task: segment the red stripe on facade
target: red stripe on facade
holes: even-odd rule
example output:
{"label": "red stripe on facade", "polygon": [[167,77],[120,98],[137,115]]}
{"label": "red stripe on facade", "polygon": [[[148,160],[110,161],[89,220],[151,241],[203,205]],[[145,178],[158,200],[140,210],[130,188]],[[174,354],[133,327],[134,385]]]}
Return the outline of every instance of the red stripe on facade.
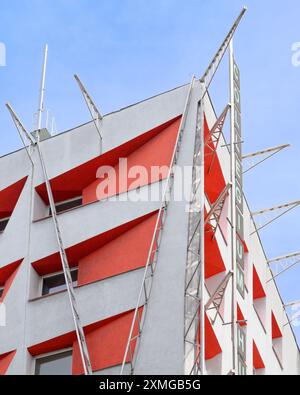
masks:
{"label": "red stripe on facade", "polygon": [[0,355],[0,375],[5,375],[16,353],[16,350]]}
{"label": "red stripe on facade", "polygon": [[[56,203],[76,197],[81,196],[84,190],[84,203],[86,203],[97,200],[96,189],[99,183],[96,176],[99,168],[105,166],[110,166],[118,169],[118,163],[120,158],[129,158],[131,166],[137,165],[143,165],[147,167],[151,165],[162,165],[166,164],[169,166],[180,124],[181,116],[179,116],[113,149],[105,153],[50,180],[54,198]],[[36,191],[47,205],[49,204],[45,182],[36,187]],[[119,188],[118,193],[124,191]]]}
{"label": "red stripe on facade", "polygon": [[17,203],[21,193],[23,189],[27,179],[27,177],[24,177],[24,178],[4,189],[0,191],[0,219],[10,217]]}
{"label": "red stripe on facade", "polygon": [[[143,216],[135,219],[118,227],[77,244],[66,249],[67,256],[70,267],[75,267],[79,266],[78,277],[78,285],[81,285],[96,281],[131,270],[145,266],[155,225],[157,218],[158,210]],[[57,272],[62,270],[61,259],[59,253],[55,253],[32,263],[33,267],[40,276]]]}
{"label": "red stripe on facade", "polygon": [[255,341],[253,341],[253,367],[256,369],[261,369],[265,368],[265,365],[258,349],[256,345]]}
{"label": "red stripe on facade", "polygon": [[5,288],[4,289],[1,299],[0,297],[0,304],[4,300],[13,282],[21,264],[23,260],[24,259],[21,259],[17,261],[5,266],[1,268],[0,269],[0,286]]}

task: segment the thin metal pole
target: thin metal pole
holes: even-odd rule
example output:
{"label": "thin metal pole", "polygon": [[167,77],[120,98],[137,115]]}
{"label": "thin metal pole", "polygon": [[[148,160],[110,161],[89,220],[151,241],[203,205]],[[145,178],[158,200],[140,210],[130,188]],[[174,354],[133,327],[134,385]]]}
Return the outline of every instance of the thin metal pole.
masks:
{"label": "thin metal pole", "polygon": [[201,81],[206,83],[206,89],[208,89],[221,62],[226,52],[228,46],[242,18],[247,10],[247,6],[244,6],[239,15],[235,21],[231,29],[224,40],[214,57],[213,60],[208,67],[203,75],[200,80]]}
{"label": "thin metal pole", "polygon": [[[48,46],[47,44],[45,45],[44,54],[43,67],[42,72],[41,83],[39,100],[38,115],[37,129],[40,130],[42,126],[42,114],[44,110],[44,98],[45,90],[46,70],[47,66],[48,50]],[[39,132],[38,135],[39,137]]]}
{"label": "thin metal pole", "polygon": [[231,232],[231,269],[233,273],[232,280],[232,305],[231,309],[232,335],[232,355],[233,371],[238,375],[237,368],[237,327],[236,323],[237,319],[236,302],[236,215],[235,210],[236,198],[235,194],[236,190],[235,169],[235,133],[234,128],[235,128],[234,99],[234,61],[233,40],[231,40],[229,46],[229,60],[230,82],[230,101],[231,105],[230,136],[230,146],[231,168],[231,176],[230,178],[232,186],[231,191],[231,225],[232,223]]}
{"label": "thin metal pole", "polygon": [[205,171],[204,169],[205,165],[205,159],[204,155],[205,151],[204,147],[205,143],[204,138],[204,102],[203,91],[204,93],[206,88],[204,83],[200,83],[201,94],[200,113],[200,159],[201,157],[200,166],[200,191],[199,189],[200,197],[199,201],[200,205],[200,230],[199,228],[200,236],[200,370],[202,375],[205,375],[205,308],[204,300],[205,278],[205,256],[204,245],[205,217],[204,213],[205,209],[205,181],[204,183]]}

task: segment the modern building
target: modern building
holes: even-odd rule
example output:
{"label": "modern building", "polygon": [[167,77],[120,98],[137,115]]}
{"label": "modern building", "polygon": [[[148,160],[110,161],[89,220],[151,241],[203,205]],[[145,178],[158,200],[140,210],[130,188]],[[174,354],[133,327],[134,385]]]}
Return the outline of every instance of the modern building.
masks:
{"label": "modern building", "polygon": [[[271,281],[272,273],[248,205],[242,191],[240,152],[240,116],[238,94],[239,76],[236,64],[232,63],[232,101],[222,114],[216,114],[208,93],[198,80],[109,114],[68,131],[52,136],[44,130],[40,135],[40,141],[20,150],[0,157],[0,296],[0,373],[9,375],[56,374],[82,374],[91,367],[94,374],[198,374],[202,372],[215,375],[242,374],[300,374],[299,348],[275,282]],[[233,124],[237,139],[228,146],[222,133],[222,125],[227,119]],[[62,265],[64,251],[70,271]],[[175,198],[183,189],[188,197]],[[69,274],[71,279],[68,287],[65,279]],[[47,178],[51,189],[51,197],[47,188]],[[51,207],[52,196],[57,213]]]}

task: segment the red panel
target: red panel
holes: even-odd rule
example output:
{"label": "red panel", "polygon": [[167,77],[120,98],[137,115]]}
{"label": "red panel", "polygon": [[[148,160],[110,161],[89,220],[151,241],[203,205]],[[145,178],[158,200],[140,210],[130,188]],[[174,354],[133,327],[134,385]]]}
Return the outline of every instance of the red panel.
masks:
{"label": "red panel", "polygon": [[253,266],[253,297],[254,301],[256,299],[267,297],[266,296],[263,285],[262,284],[259,277],[256,269],[254,265]]}
{"label": "red panel", "polygon": [[[134,313],[134,311],[130,311],[103,321],[97,324],[94,324],[87,329],[86,339],[93,371],[99,371],[110,367],[117,366],[122,364]],[[83,374],[83,369],[78,344],[77,339],[74,343],[73,354],[73,374],[76,375]],[[138,334],[138,327],[136,326],[133,333],[133,337]],[[135,346],[135,342],[132,342],[132,352],[134,352]],[[141,318],[143,308],[140,308],[139,313]]]}
{"label": "red panel", "polygon": [[253,365],[255,369],[261,369],[265,368],[265,366],[258,349],[255,342],[253,340]]}
{"label": "red panel", "polygon": [[[174,148],[180,125],[180,119],[178,119],[142,146],[127,156],[127,170],[123,165],[121,169],[119,163],[109,174],[113,174],[103,179],[96,179],[93,183],[83,190],[83,204],[85,204],[104,199],[135,189],[139,187],[153,183],[166,178],[168,174]],[[129,178],[130,170],[134,171],[135,166],[143,166],[144,175],[135,173],[134,178]],[[151,168],[154,166],[162,167],[162,174],[151,174]],[[108,180],[113,181],[112,190],[109,190],[107,186]]]}
{"label": "red panel", "polygon": [[32,346],[28,348],[28,352],[33,356],[37,356],[42,355],[48,353],[54,352],[65,349],[66,348],[72,347],[73,343],[76,339],[76,335],[75,331],[62,335],[57,337]]}
{"label": "red panel", "polygon": [[0,191],[0,219],[10,217],[17,203],[19,198],[27,179],[27,177],[25,177],[12,185]]}
{"label": "red panel", "polygon": [[272,338],[275,339],[280,338],[282,337],[282,333],[279,326],[275,316],[273,312],[272,313]]}
{"label": "red panel", "polygon": [[16,353],[16,350],[6,353],[2,355],[0,355],[0,375],[5,375]]}
{"label": "red panel", "polygon": [[212,238],[213,234],[211,228],[207,223],[205,231],[205,277],[206,279],[223,272],[227,270],[224,263],[219,249],[218,244],[215,238]]}
{"label": "red panel", "polygon": [[[52,179],[51,184],[55,202],[63,201],[81,195],[82,191],[94,182],[95,182],[98,168],[102,166],[109,166],[116,167],[120,158],[126,158],[164,130],[167,130],[166,134],[172,133],[169,131],[169,127],[174,131],[177,127],[177,133],[181,115],[163,124],[112,150],[83,164],[64,173]],[[36,187],[36,190],[47,205],[49,203],[45,183],[44,183]],[[163,152],[162,147],[156,148],[160,151],[157,156],[157,160],[161,161],[161,156]],[[169,151],[169,147],[163,147],[168,153]],[[166,143],[166,139],[162,139],[162,143]],[[147,158],[146,165],[148,162],[149,158]],[[167,154],[164,158],[166,161]]]}
{"label": "red panel", "polygon": [[243,239],[242,241],[244,248],[244,252],[245,254],[249,253],[249,250],[247,245],[245,241]]}
{"label": "red panel", "polygon": [[241,310],[239,305],[237,303],[237,320],[240,321],[244,321],[246,322],[240,322],[239,325],[242,326],[246,326],[247,324],[247,322],[245,320],[245,318]]}
{"label": "red panel", "polygon": [[0,287],[4,287],[4,291],[1,298],[0,297],[0,302],[4,302],[3,301],[6,296],[8,292],[17,273],[21,263],[22,263],[23,259],[22,259],[15,262],[0,268]]}
{"label": "red panel", "polygon": [[97,281],[136,269],[142,267],[146,264],[158,214],[156,213],[147,218],[132,228],[106,244],[89,255],[79,260],[78,285],[82,285]]}
{"label": "red panel", "polygon": [[[124,233],[127,232],[142,222],[147,220],[151,218],[157,214],[157,211],[151,213],[124,224],[118,227],[96,236],[92,238],[70,247],[66,249],[68,260],[71,267],[76,267],[80,260],[98,250],[105,245],[115,239],[119,237]],[[44,275],[53,273],[62,270],[62,267],[59,253],[55,253],[32,263],[32,265],[39,275]]]}
{"label": "red panel", "polygon": [[[113,366],[120,365],[123,361],[124,354],[132,322],[134,311],[130,311],[87,326],[84,329],[91,362],[94,371],[98,371]],[[73,331],[32,346],[27,349],[32,356],[37,356],[52,352],[55,352],[66,348],[73,347],[73,366],[72,370],[74,375],[83,374],[83,370],[80,353],[75,331]],[[133,332],[133,336],[138,335],[138,329],[136,326]],[[141,318],[143,307],[139,308],[139,317]],[[134,353],[135,342],[132,342],[132,349]]]}
{"label": "red panel", "polygon": [[[205,192],[211,204],[215,202],[226,185],[224,177],[222,171],[219,159],[217,154],[215,155],[213,165],[211,169],[210,173],[208,173],[212,159],[212,151],[206,144],[205,149]],[[204,117],[204,134],[205,142],[209,138],[210,132],[207,121],[206,117]]]}
{"label": "red panel", "polygon": [[[221,348],[210,321],[206,314],[205,315],[205,359],[208,360],[213,358],[220,354],[223,350]],[[201,334],[200,333],[200,328],[199,331],[198,340],[200,344],[200,338]]]}

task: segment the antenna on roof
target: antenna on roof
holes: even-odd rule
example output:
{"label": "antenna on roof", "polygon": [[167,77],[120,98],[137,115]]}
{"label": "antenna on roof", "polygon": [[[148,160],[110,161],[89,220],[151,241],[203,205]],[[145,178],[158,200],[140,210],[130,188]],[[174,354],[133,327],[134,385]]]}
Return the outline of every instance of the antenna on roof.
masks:
{"label": "antenna on roof", "polygon": [[42,72],[41,83],[39,99],[38,113],[37,126],[38,131],[41,129],[42,125],[42,117],[44,109],[44,99],[45,89],[46,71],[47,67],[48,49],[48,44],[46,44],[45,47],[44,52],[44,56]]}

